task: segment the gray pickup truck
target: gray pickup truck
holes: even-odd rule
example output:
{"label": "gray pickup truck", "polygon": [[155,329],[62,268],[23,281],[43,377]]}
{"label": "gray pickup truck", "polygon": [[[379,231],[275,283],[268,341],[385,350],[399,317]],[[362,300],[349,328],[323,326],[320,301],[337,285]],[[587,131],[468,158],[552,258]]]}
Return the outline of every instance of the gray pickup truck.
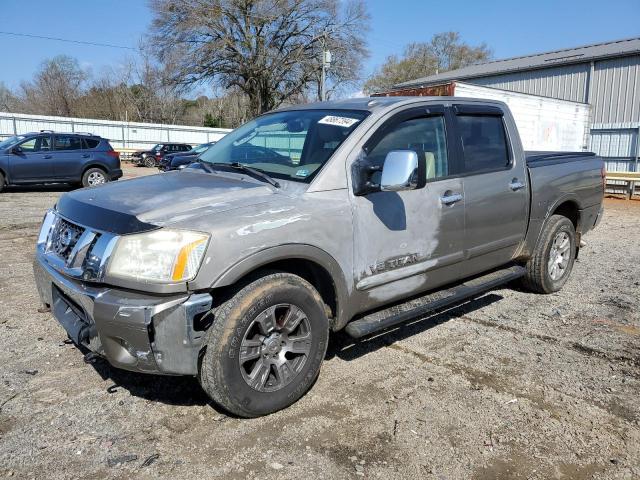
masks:
{"label": "gray pickup truck", "polygon": [[524,152],[510,111],[502,102],[448,97],[394,97],[338,101],[298,106],[265,114],[232,131],[187,169],[66,193],[45,217],[36,247],[35,276],[41,299],[74,342],[103,357],[114,367],[146,373],[196,376],[207,393],[218,405],[241,417],[256,417],[287,407],[304,395],[318,377],[331,332],[343,329],[355,339],[395,326],[424,314],[479,295],[499,285],[518,280],[535,293],[557,292],[569,278],[582,238],[602,217],[604,170],[602,160],[590,153]]}

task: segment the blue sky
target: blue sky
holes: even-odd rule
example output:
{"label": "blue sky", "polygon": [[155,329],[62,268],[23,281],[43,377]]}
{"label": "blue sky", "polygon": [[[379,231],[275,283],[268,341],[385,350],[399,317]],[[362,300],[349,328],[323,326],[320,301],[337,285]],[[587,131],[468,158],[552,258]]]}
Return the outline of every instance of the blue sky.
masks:
{"label": "blue sky", "polygon": [[[405,44],[414,41],[427,41],[434,33],[451,30],[460,32],[464,40],[472,44],[485,42],[492,48],[495,58],[504,58],[604,41],[640,36],[640,0],[538,0],[534,1],[500,0],[460,0],[447,2],[426,0],[368,0],[373,27],[368,37],[371,56],[366,65],[366,73],[371,73],[388,55],[401,52]],[[145,0],[0,0],[0,31],[14,32],[136,47],[150,24],[151,14]],[[29,79],[44,59],[60,54],[72,55],[83,65],[97,72],[106,66],[118,64],[131,50],[72,44],[55,41],[16,37],[0,34],[0,53],[2,57],[0,81],[15,89],[23,79]]]}

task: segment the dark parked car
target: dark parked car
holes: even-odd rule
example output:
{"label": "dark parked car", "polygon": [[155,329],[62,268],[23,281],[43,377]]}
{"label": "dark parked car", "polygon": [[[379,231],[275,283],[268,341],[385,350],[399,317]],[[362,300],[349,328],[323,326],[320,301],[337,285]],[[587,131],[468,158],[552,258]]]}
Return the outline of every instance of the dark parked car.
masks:
{"label": "dark parked car", "polygon": [[80,183],[85,187],[98,185],[120,178],[122,174],[119,153],[114,150],[106,139],[91,134],[69,133],[57,133],[49,131],[42,131],[9,137],[0,143],[0,192],[5,185],[24,184],[67,183]]}
{"label": "dark parked car", "polygon": [[192,149],[192,146],[184,143],[164,143],[162,144],[156,144],[151,150],[140,150],[133,153],[131,158],[134,163],[139,166],[154,167],[158,166],[165,155],[186,152]]}
{"label": "dark parked car", "polygon": [[167,154],[159,163],[158,168],[162,171],[179,170],[195,160],[199,155],[207,150],[217,142],[210,142],[201,144],[188,151],[183,153]]}

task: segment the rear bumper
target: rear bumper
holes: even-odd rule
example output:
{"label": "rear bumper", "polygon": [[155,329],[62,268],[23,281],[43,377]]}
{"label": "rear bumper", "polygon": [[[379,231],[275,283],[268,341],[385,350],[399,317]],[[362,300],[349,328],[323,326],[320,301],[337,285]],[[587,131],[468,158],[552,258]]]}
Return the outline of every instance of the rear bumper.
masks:
{"label": "rear bumper", "polygon": [[68,278],[56,271],[40,258],[38,252],[34,265],[34,273],[39,294],[42,302],[50,306],[53,315],[74,342],[105,358],[114,367],[145,373],[184,375],[197,375],[198,356],[203,341],[204,331],[196,330],[198,322],[211,309],[212,297],[208,294],[185,294],[166,296],[157,296],[83,283]]}
{"label": "rear bumper", "polygon": [[123,176],[123,172],[122,169],[116,169],[111,171],[111,176],[110,178],[112,181],[120,178]]}

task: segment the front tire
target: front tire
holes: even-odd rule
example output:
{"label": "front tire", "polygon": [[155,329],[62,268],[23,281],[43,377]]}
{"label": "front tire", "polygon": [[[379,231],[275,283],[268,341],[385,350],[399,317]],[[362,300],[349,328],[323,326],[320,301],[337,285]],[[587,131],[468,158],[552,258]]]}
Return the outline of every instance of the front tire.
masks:
{"label": "front tire", "polygon": [[248,418],[269,414],[292,405],[307,392],[317,378],[328,344],[329,326],[323,302],[318,293],[307,281],[295,275],[284,273],[273,273],[257,279],[248,284],[229,300],[214,311],[214,322],[207,333],[206,350],[202,359],[199,376],[201,385],[214,402],[235,415]]}
{"label": "front tire", "polygon": [[148,156],[144,158],[144,166],[149,167],[147,168],[152,168],[156,166],[154,157],[150,156]]}
{"label": "front tire", "polygon": [[566,217],[559,215],[552,215],[545,224],[539,241],[533,253],[526,266],[527,272],[523,280],[524,287],[538,293],[552,293],[560,290],[569,278],[575,260],[576,250],[576,235],[573,223]]}
{"label": "front tire", "polygon": [[90,168],[83,174],[82,179],[82,187],[92,187],[96,186],[101,185],[108,182],[108,178],[104,170],[97,168]]}

